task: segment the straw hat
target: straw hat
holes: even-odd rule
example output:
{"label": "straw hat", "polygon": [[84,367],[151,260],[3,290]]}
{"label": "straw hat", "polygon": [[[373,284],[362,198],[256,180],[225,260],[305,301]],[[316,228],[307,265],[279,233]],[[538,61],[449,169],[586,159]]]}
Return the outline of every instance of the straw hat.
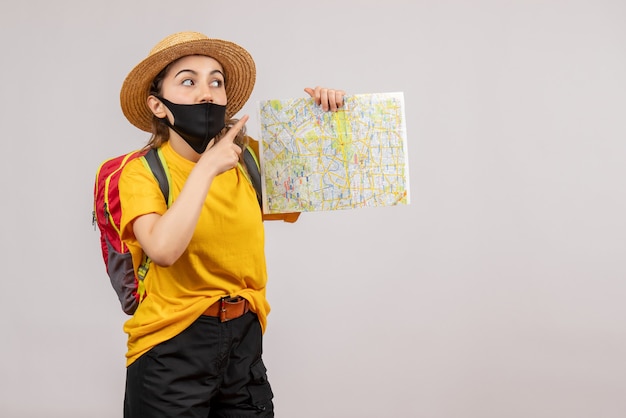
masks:
{"label": "straw hat", "polygon": [[128,74],[121,88],[120,99],[122,110],[127,119],[139,129],[150,132],[153,115],[147,105],[147,99],[152,81],[168,64],[184,56],[191,55],[204,55],[216,59],[223,67],[226,81],[225,86],[227,101],[226,117],[231,119],[244,105],[250,96],[254,86],[256,75],[255,64],[251,56],[245,49],[234,43],[228,41],[210,38],[198,32],[181,32],[170,35],[158,43],[150,52],[147,58],[142,61]]}

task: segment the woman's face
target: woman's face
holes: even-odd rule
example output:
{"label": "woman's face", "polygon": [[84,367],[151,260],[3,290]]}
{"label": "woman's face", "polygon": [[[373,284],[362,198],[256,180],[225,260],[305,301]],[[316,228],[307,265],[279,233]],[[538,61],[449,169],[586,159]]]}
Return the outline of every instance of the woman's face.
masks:
{"label": "woman's face", "polygon": [[221,105],[227,105],[227,100],[225,86],[225,80],[222,66],[214,59],[206,56],[196,55],[183,57],[171,64],[163,80],[161,88],[161,93],[162,97],[176,104],[193,104],[210,102]]}

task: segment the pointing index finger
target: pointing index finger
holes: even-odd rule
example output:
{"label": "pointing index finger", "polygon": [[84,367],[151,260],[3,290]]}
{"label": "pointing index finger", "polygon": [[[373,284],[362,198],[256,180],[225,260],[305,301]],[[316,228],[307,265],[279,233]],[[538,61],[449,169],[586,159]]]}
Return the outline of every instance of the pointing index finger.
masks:
{"label": "pointing index finger", "polygon": [[238,133],[242,130],[249,118],[249,115],[245,115],[240,119],[230,128],[228,132],[223,138],[223,139],[227,139],[232,142],[234,142],[234,140]]}

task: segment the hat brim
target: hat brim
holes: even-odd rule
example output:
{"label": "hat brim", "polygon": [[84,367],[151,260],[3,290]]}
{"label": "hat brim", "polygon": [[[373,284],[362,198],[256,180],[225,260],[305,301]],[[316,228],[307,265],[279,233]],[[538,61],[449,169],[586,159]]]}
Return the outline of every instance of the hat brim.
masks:
{"label": "hat brim", "polygon": [[226,117],[230,119],[243,107],[251,95],[256,80],[256,67],[251,55],[243,48],[233,42],[209,38],[186,41],[161,50],[151,55],[142,61],[129,73],[124,82],[120,94],[120,100],[123,113],[132,124],[143,131],[151,132],[153,114],[147,106],[147,100],[151,84],[155,77],[169,64],[182,57],[190,55],[201,55],[208,56],[218,61],[222,66],[225,76],[225,87],[227,99]]}

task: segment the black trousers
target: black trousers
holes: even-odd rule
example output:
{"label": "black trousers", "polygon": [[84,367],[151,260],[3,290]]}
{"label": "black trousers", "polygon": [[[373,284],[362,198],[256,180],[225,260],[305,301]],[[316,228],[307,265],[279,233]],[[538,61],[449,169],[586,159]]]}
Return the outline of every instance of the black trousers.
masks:
{"label": "black trousers", "polygon": [[224,418],[273,417],[273,395],[262,359],[262,332],[257,316],[251,311],[239,318],[221,323],[218,318],[202,316],[187,329],[177,336],[156,346],[139,358],[127,368],[127,374],[124,413],[124,418],[166,418],[183,417]]}

